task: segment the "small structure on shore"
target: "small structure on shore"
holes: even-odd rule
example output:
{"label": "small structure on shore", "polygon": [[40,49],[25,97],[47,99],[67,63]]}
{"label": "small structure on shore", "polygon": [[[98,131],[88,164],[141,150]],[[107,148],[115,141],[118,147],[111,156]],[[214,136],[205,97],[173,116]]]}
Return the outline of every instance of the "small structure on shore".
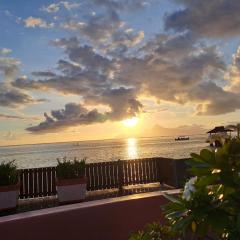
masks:
{"label": "small structure on shore", "polygon": [[224,127],[225,126],[218,126],[213,129],[207,132],[209,135],[207,139],[207,142],[209,142],[211,147],[217,147],[215,148],[222,147],[224,143],[231,139],[231,134],[232,130]]}

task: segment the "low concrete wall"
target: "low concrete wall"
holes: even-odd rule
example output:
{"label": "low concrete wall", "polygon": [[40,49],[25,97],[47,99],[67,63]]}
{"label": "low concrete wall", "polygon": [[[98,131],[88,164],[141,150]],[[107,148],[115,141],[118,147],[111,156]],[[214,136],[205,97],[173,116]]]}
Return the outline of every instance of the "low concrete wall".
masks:
{"label": "low concrete wall", "polygon": [[[146,224],[155,221],[163,222],[163,217],[161,209],[161,206],[167,202],[162,193],[158,192],[150,193],[139,194],[116,198],[69,205],[29,212],[3,217],[0,218],[0,235],[2,240],[50,240],[48,239],[67,240],[77,239],[86,240],[121,240],[128,239],[129,234],[134,231],[142,229]],[[178,190],[168,191],[173,194],[178,192]]]}

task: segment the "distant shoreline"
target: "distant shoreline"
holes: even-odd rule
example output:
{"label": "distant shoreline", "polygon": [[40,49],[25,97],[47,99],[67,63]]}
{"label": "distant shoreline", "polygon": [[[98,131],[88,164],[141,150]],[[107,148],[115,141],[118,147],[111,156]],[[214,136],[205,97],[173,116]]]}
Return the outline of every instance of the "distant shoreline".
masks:
{"label": "distant shoreline", "polygon": [[[114,138],[100,139],[84,140],[66,141],[53,142],[49,142],[43,143],[45,142],[39,143],[32,143],[22,144],[4,145],[0,145],[0,148],[7,147],[12,147],[25,146],[40,145],[44,145],[44,144],[48,145],[52,144],[74,143],[78,142],[80,143],[85,142],[102,141],[122,140],[130,138],[135,138],[139,139],[148,138],[152,138],[169,137],[175,137],[172,135],[162,135],[160,136],[139,137],[126,137]],[[192,134],[187,136],[199,136],[206,135],[206,133],[201,133],[203,134]]]}

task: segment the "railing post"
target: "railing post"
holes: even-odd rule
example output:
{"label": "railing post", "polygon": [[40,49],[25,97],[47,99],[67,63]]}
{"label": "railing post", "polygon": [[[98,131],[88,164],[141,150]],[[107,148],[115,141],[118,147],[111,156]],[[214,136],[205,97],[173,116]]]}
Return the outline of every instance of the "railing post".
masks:
{"label": "railing post", "polygon": [[123,172],[123,160],[122,162],[119,158],[118,163],[118,187],[120,192],[122,192],[124,183]]}
{"label": "railing post", "polygon": [[175,174],[176,169],[175,169],[176,167],[174,163],[174,160],[169,158],[159,158],[158,161],[159,180],[159,182],[162,184],[160,185],[166,184],[171,186],[175,186],[176,184],[176,172]]}
{"label": "railing post", "polygon": [[163,176],[161,169],[161,159],[157,158],[157,171],[158,181],[162,187],[164,185],[164,181]]}

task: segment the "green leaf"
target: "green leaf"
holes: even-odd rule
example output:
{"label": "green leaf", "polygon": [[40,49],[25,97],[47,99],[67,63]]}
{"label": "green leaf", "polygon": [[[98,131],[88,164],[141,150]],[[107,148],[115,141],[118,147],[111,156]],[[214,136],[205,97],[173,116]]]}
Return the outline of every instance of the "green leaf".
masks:
{"label": "green leaf", "polygon": [[210,174],[212,175],[203,176],[202,179],[201,177],[197,183],[198,186],[202,187],[206,187],[210,185],[214,184],[219,181],[219,174]]}
{"label": "green leaf", "polygon": [[193,167],[189,170],[193,175],[198,176],[203,176],[211,174],[211,170],[207,167],[201,167],[203,168],[197,167]]}
{"label": "green leaf", "polygon": [[194,153],[189,154],[191,155],[192,159],[198,162],[203,162],[203,161],[202,157],[198,154]]}
{"label": "green leaf", "polygon": [[215,164],[215,153],[207,149],[203,149],[202,151],[201,149],[200,155],[203,160],[208,163],[212,165]]}
{"label": "green leaf", "polygon": [[227,227],[229,226],[229,218],[227,212],[224,212],[226,211],[219,209],[217,209],[213,211],[208,215],[207,220],[212,227],[214,229],[218,230],[222,230]]}
{"label": "green leaf", "polygon": [[76,158],[72,161],[68,160],[65,158],[64,157],[62,162],[58,158],[58,164],[56,168],[57,178],[60,179],[66,179],[77,178],[85,176],[85,172],[86,160],[85,158],[79,161],[78,162]]}
{"label": "green leaf", "polygon": [[240,213],[238,213],[237,218],[237,222],[236,227],[237,225],[237,229],[240,233]]}
{"label": "green leaf", "polygon": [[171,195],[164,193],[163,192],[164,197],[165,197],[170,201],[176,203],[180,203],[180,202],[179,198],[176,198]]}

